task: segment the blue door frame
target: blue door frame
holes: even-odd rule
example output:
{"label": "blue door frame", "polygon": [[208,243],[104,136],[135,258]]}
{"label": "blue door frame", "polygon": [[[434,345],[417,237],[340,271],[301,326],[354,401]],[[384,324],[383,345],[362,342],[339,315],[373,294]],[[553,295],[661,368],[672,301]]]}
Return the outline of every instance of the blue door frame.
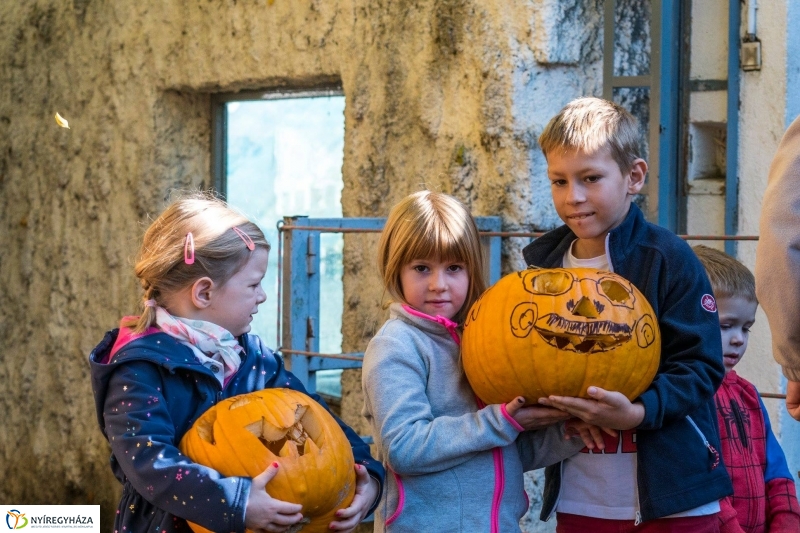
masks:
{"label": "blue door frame", "polygon": [[[320,294],[320,234],[325,233],[379,233],[385,224],[385,218],[311,218],[298,216],[284,218],[283,225],[280,229],[283,254],[281,280],[281,352],[289,368],[304,384],[310,392],[316,392],[316,372],[322,370],[360,368],[364,353],[334,354],[319,354]],[[488,282],[493,283],[501,277],[501,236],[493,234],[501,231],[501,218],[496,217],[476,217],[477,227],[482,233],[482,242],[487,260]]]}

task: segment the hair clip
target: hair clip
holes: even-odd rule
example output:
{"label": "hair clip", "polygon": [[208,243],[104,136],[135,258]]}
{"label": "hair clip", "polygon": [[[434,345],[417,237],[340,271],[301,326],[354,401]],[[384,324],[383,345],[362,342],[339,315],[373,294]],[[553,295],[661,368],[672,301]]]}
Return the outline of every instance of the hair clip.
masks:
{"label": "hair clip", "polygon": [[185,264],[190,265],[194,264],[195,258],[195,252],[194,241],[192,232],[188,232],[185,239],[184,254],[184,260]]}
{"label": "hair clip", "polygon": [[255,249],[255,245],[251,237],[241,229],[237,227],[233,227],[232,229],[243,241],[248,249],[248,250],[252,251]]}
{"label": "hair clip", "polygon": [[147,307],[157,307],[158,305],[155,299],[149,299],[144,302],[144,306]]}

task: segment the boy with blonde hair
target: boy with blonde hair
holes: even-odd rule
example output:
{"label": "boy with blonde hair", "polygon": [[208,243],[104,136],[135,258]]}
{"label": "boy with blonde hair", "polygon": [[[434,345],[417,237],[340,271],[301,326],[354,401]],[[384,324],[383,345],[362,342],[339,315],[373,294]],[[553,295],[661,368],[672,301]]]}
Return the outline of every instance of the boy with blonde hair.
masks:
{"label": "boy with blonde hair", "polygon": [[731,483],[718,451],[720,447],[713,395],[724,375],[716,306],[707,276],[690,247],[676,235],[645,220],[643,213],[631,200],[643,187],[648,164],[639,156],[637,120],[615,103],[596,98],[580,98],[569,103],[546,127],[538,140],[547,160],[554,207],[565,224],[535,240],[522,251],[528,264],[543,267],[586,267],[615,272],[631,281],[645,296],[657,314],[662,341],[661,362],[656,376],[646,391],[631,401],[620,393],[591,386],[587,388],[589,399],[550,396],[539,400],[541,404],[561,409],[589,423],[608,429],[604,449],[595,446],[547,469],[542,519],[548,519],[557,512],[557,532],[718,532],[719,500],[733,493]]}
{"label": "boy with blonde hair", "polygon": [[757,305],[754,274],[744,265],[728,254],[702,245],[692,247],[708,274],[717,302],[726,375],[715,396],[723,458],[733,483],[734,494],[721,502],[721,531],[756,533],[768,532],[772,533],[800,531],[800,507],[797,500],[795,484],[791,476],[783,450],[772,432],[769,418],[764,405],[754,385],[737,374],[733,369],[747,350],[750,328],[754,325]]}

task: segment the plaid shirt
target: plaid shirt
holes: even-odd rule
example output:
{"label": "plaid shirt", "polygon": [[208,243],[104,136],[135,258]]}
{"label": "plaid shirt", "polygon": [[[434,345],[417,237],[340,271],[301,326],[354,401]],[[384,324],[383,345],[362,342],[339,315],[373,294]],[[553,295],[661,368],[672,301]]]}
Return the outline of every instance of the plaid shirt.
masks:
{"label": "plaid shirt", "polygon": [[734,495],[721,500],[721,532],[773,533],[800,532],[800,506],[797,499],[794,481],[789,472],[785,456],[771,429],[770,423],[763,404],[755,387],[731,370],[725,377],[716,395],[717,410],[723,460],[733,483]]}

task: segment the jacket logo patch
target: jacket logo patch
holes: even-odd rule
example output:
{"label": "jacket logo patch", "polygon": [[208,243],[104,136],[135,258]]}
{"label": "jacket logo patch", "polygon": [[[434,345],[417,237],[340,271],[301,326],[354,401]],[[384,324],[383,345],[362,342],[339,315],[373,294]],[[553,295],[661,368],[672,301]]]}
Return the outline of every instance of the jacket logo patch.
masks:
{"label": "jacket logo patch", "polygon": [[713,296],[709,294],[704,294],[701,299],[701,307],[707,311],[712,313],[717,311],[717,307],[716,302]]}

